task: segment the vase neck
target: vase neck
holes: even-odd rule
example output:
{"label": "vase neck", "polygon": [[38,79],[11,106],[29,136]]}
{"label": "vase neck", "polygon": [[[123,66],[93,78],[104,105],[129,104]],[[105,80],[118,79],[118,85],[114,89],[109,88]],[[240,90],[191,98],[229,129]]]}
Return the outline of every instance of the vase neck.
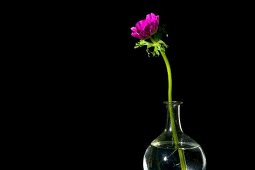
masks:
{"label": "vase neck", "polygon": [[[166,102],[164,103],[166,107],[167,113],[167,118],[165,130],[166,131],[172,132],[172,124],[173,122],[177,133],[181,133],[183,132],[182,130],[180,118],[180,105],[183,103],[179,101],[173,101],[171,102]],[[170,116],[170,110],[172,110],[172,116]],[[170,120],[173,118],[174,121]]]}

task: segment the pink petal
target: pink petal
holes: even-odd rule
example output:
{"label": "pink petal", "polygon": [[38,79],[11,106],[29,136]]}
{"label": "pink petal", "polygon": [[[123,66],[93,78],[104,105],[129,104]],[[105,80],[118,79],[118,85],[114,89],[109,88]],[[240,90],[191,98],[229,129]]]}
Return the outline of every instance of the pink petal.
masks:
{"label": "pink petal", "polygon": [[137,28],[135,27],[131,27],[131,29],[133,32],[137,32]]}
{"label": "pink petal", "polygon": [[140,39],[144,38],[142,37],[136,32],[132,32],[131,35],[136,38]]}
{"label": "pink petal", "polygon": [[146,20],[153,21],[155,21],[159,19],[159,15],[155,15],[154,13],[151,13],[146,15]]}
{"label": "pink petal", "polygon": [[153,20],[153,13],[149,14],[146,15],[146,20],[150,20],[148,21]]}
{"label": "pink petal", "polygon": [[143,31],[145,27],[148,23],[148,21],[144,20],[140,20],[142,21],[137,22],[135,28],[136,26],[137,30]]}

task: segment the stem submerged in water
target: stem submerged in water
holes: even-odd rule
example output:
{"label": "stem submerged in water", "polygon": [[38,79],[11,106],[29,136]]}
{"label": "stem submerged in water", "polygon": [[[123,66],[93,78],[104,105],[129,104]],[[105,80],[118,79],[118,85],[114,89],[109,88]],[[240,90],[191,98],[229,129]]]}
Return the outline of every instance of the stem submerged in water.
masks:
{"label": "stem submerged in water", "polygon": [[[166,65],[168,78],[168,102],[170,118],[171,126],[173,137],[174,142],[176,149],[178,149],[179,158],[180,160],[181,170],[187,170],[186,161],[185,157],[184,152],[183,150],[179,148],[179,140],[177,134],[176,128],[175,126],[173,110],[172,103],[172,81],[171,68],[168,60],[166,55],[164,51],[160,50],[160,54],[161,54]],[[154,39],[151,38],[151,41],[154,43],[156,43]]]}

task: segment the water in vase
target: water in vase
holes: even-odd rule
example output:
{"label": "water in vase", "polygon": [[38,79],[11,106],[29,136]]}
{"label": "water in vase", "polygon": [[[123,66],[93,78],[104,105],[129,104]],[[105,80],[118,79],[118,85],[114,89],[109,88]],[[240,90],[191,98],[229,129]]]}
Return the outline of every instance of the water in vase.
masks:
{"label": "water in vase", "polygon": [[[147,149],[144,156],[143,164],[144,170],[181,170],[178,151],[177,149],[173,148],[173,145],[169,143],[157,143],[159,144],[150,145]],[[184,151],[187,166],[187,170],[205,170],[205,161],[205,157],[203,152],[201,148],[198,144],[194,146],[194,143],[188,144],[190,143],[185,143],[187,144],[183,144],[181,149]]]}

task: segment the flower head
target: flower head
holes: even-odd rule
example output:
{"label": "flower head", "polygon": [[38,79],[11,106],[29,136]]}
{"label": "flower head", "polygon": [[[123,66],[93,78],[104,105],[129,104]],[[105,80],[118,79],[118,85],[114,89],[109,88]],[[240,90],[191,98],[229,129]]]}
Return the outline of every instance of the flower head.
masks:
{"label": "flower head", "polygon": [[[135,47],[133,48],[138,48],[143,46],[147,46],[147,48],[146,50],[148,54],[148,56],[158,56],[160,55],[160,51],[163,52],[165,52],[165,48],[169,47],[167,46],[168,45],[158,38],[154,39],[155,37],[156,36],[153,37],[151,36],[158,32],[159,24],[159,15],[155,15],[154,13],[151,13],[146,15],[146,19],[138,21],[135,26],[131,28],[132,32],[131,35],[136,38],[140,39],[140,41],[136,43]],[[147,39],[150,39],[152,42],[147,41]],[[153,47],[153,50],[149,50],[152,49]]]}
{"label": "flower head", "polygon": [[157,32],[159,24],[159,15],[155,15],[154,13],[151,13],[146,15],[146,19],[138,21],[135,26],[131,28],[132,32],[131,35],[134,37],[142,40],[150,38],[151,36]]}

